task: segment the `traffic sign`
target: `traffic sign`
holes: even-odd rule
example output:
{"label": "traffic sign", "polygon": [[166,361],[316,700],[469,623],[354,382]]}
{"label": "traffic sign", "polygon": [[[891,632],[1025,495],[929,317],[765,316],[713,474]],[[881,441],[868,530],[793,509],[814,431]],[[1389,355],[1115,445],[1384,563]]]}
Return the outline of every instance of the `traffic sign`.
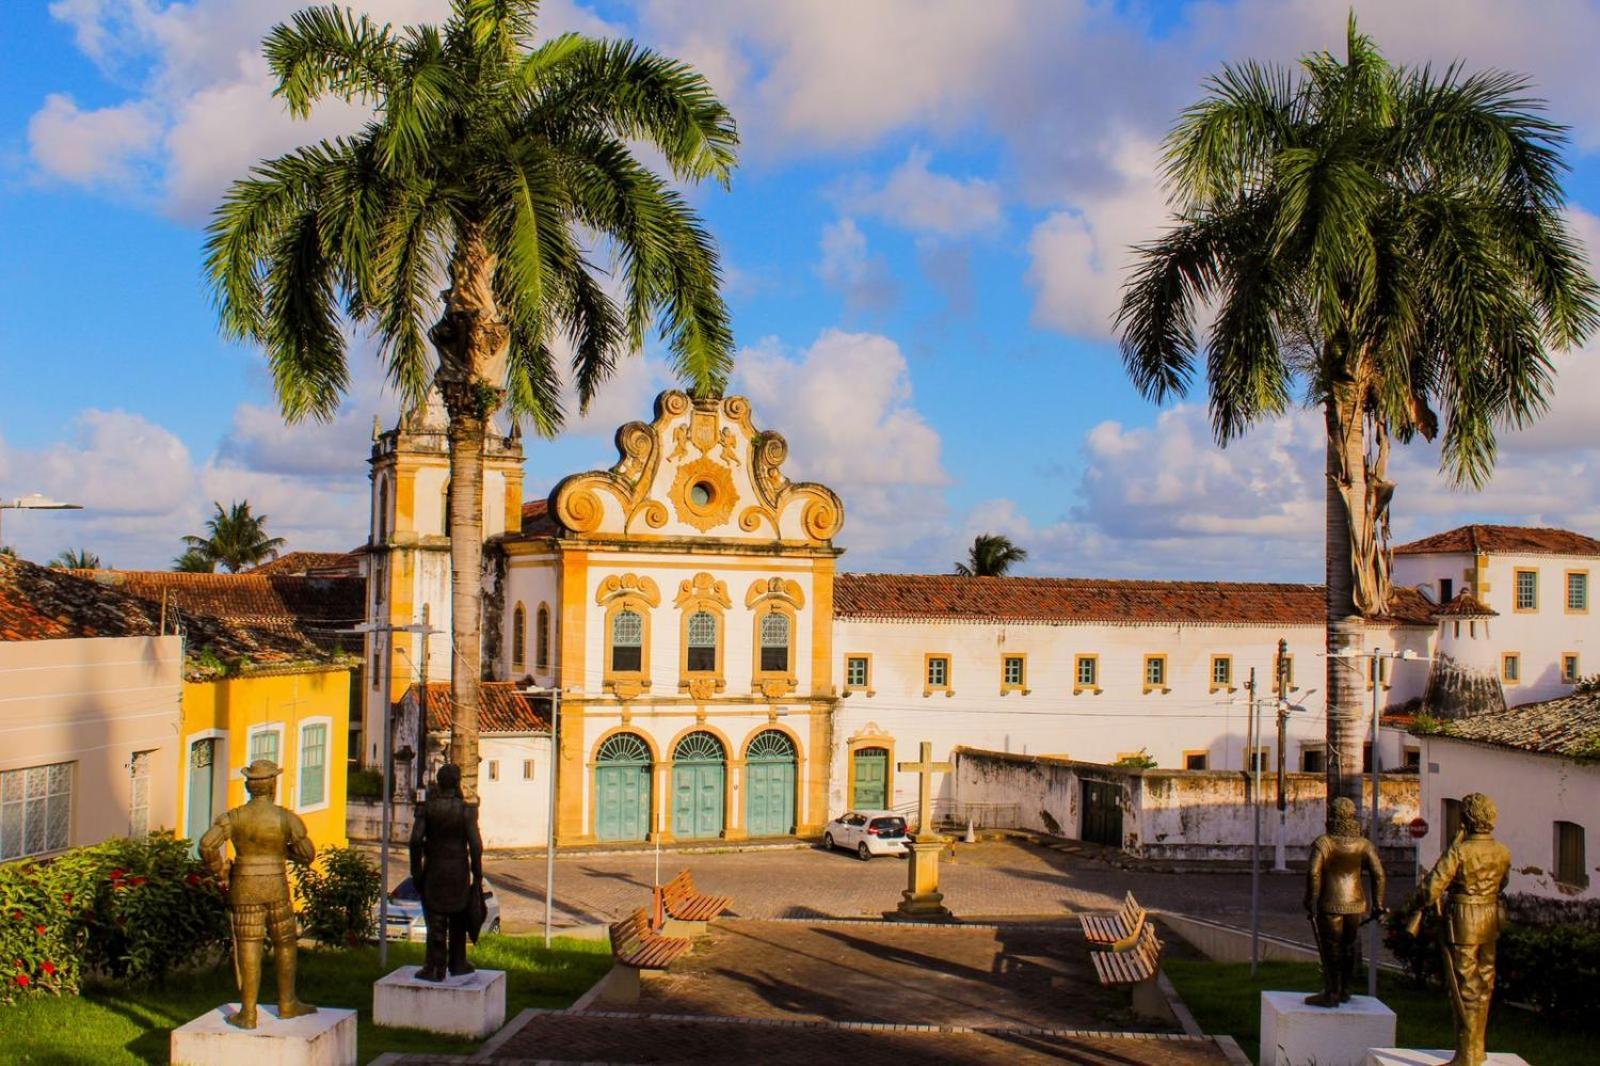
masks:
{"label": "traffic sign", "polygon": [[1427,836],[1430,827],[1426,819],[1419,816],[1409,823],[1409,831],[1411,836],[1416,839],[1421,839]]}

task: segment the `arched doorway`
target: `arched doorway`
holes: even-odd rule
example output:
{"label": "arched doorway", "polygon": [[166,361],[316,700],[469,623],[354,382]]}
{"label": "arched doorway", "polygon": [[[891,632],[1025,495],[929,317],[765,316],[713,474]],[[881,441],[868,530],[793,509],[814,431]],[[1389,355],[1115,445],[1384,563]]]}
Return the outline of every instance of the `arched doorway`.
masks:
{"label": "arched doorway", "polygon": [[748,746],[746,757],[745,788],[747,833],[752,836],[778,836],[793,833],[795,825],[795,789],[797,756],[793,740],[780,730],[765,730],[757,735]]}
{"label": "arched doorway", "polygon": [[674,751],[672,829],[674,836],[680,839],[719,837],[724,829],[723,815],[726,771],[726,753],[720,741],[710,732],[695,731],[682,738]]}
{"label": "arched doorway", "polygon": [[647,838],[650,824],[650,752],[643,738],[631,733],[618,733],[606,739],[597,754],[595,776],[596,836],[601,841],[641,841]]}
{"label": "arched doorway", "polygon": [[888,797],[888,750],[881,747],[862,747],[853,752],[853,806],[860,810],[885,809]]}

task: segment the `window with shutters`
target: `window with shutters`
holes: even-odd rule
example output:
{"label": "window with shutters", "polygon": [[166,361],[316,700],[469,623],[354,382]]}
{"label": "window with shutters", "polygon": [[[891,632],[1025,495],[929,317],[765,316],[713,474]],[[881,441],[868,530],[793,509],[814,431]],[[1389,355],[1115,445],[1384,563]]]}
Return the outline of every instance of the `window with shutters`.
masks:
{"label": "window with shutters", "polygon": [[1302,745],[1300,751],[1300,771],[1307,773],[1322,773],[1325,769],[1325,749],[1319,745]]}
{"label": "window with shutters", "polygon": [[924,656],[924,696],[937,692],[943,692],[948,695],[952,692],[952,658],[946,653],[931,653]]}
{"label": "window with shutters", "polygon": [[1001,688],[1002,694],[1009,692],[1016,691],[1026,694],[1026,656],[1018,654],[1002,656],[1002,683]]}
{"label": "window with shutters", "polygon": [[1588,612],[1588,571],[1567,571],[1565,575],[1566,592],[1565,599],[1565,612],[1582,614]]}
{"label": "window with shutters", "polygon": [[1565,885],[1585,889],[1589,882],[1585,849],[1585,835],[1583,825],[1566,821],[1556,821],[1554,825],[1555,847],[1555,870],[1556,880]]}
{"label": "window with shutters", "polygon": [[759,624],[759,672],[773,674],[787,674],[790,668],[792,627],[790,616],[775,609],[761,616]]}
{"label": "window with shutters", "polygon": [[845,686],[847,691],[866,690],[870,688],[871,672],[871,656],[863,654],[850,654],[845,657]]}
{"label": "window with shutters", "polygon": [[718,648],[718,634],[717,617],[709,611],[701,610],[689,616],[686,628],[687,645],[686,656],[686,671],[698,673],[711,673],[717,671]]}
{"label": "window with shutters", "polygon": [[1099,692],[1098,677],[1098,655],[1080,654],[1075,657],[1074,693],[1085,691]]}
{"label": "window with shutters", "polygon": [[69,846],[73,774],[73,763],[58,763],[0,772],[0,861],[62,850]]}
{"label": "window with shutters", "polygon": [[1211,676],[1210,687],[1213,692],[1221,690],[1230,689],[1232,685],[1232,657],[1227,655],[1213,655],[1211,659]]}
{"label": "window with shutters", "polygon": [[1574,652],[1562,653],[1561,660],[1561,679],[1564,683],[1573,684],[1577,683],[1581,677],[1580,662],[1578,654]]}
{"label": "window with shutters", "polygon": [[1519,612],[1532,612],[1538,610],[1538,571],[1534,569],[1517,569],[1514,573],[1514,611]]}
{"label": "window with shutters", "polygon": [[1514,684],[1520,682],[1520,655],[1516,653],[1502,653],[1501,681],[1506,684]]}
{"label": "window with shutters", "polygon": [[611,632],[611,670],[615,673],[631,673],[640,671],[642,667],[644,624],[642,615],[635,611],[625,609],[617,613],[612,619]]}
{"label": "window with shutters", "polygon": [[[282,769],[281,755],[283,747],[283,726],[278,724],[255,727],[249,734],[248,749],[248,762],[263,760],[270,761]],[[275,780],[274,802],[281,800],[284,774],[280,773]]]}
{"label": "window with shutters", "polygon": [[1143,689],[1145,693],[1156,692],[1164,693],[1169,691],[1167,684],[1167,657],[1163,654],[1145,655],[1143,674]]}
{"label": "window with shutters", "polygon": [[299,779],[297,809],[303,812],[327,807],[328,801],[328,739],[331,722],[327,720],[314,720],[301,724],[299,736]]}

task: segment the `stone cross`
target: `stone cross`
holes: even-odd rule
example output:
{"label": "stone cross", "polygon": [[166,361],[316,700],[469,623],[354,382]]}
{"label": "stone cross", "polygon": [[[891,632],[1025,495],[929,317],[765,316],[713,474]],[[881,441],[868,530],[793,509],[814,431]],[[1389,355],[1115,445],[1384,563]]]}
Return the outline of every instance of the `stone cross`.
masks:
{"label": "stone cross", "polygon": [[953,765],[948,762],[932,762],[932,742],[922,741],[920,745],[920,760],[915,762],[901,762],[896,765],[900,772],[910,772],[919,774],[918,793],[918,815],[917,832],[922,833],[931,833],[933,824],[931,785],[931,778],[934,773],[947,773],[953,771]]}

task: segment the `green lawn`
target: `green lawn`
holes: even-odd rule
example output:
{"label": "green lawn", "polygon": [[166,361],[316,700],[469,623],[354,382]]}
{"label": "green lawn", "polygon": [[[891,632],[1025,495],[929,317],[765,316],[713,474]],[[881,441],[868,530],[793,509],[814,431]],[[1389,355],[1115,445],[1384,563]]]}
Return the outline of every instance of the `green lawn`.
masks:
{"label": "green lawn", "polygon": [[[5,1062],[111,1065],[168,1062],[169,1031],[219,1004],[237,1000],[230,967],[178,978],[159,989],[92,988],[80,997],[32,998],[8,1008],[0,1007],[0,1041]],[[588,989],[611,966],[608,944],[598,940],[557,939],[547,953],[539,937],[490,936],[470,951],[476,967],[507,970],[507,1019],[526,1007],[565,1007]],[[300,997],[314,1004],[359,1010],[359,1055],[363,1063],[386,1051],[471,1052],[476,1043],[415,1030],[376,1027],[371,1021],[372,983],[388,971],[378,966],[376,946],[347,951],[301,950],[300,955]],[[422,944],[391,943],[388,968],[422,962]],[[261,995],[264,1003],[275,1002],[270,962]]]}
{"label": "green lawn", "polygon": [[[1259,993],[1266,989],[1316,991],[1320,986],[1317,966],[1307,963],[1263,962],[1255,979],[1250,978],[1249,963],[1217,963],[1186,959],[1164,960],[1163,967],[1205,1033],[1232,1035],[1253,1059],[1259,1051]],[[1557,1026],[1528,1011],[1500,1006],[1491,1017],[1488,1033],[1489,1050],[1515,1052],[1539,1066],[1593,1066],[1600,1035]],[[1379,998],[1398,1014],[1398,1045],[1416,1048],[1450,1048],[1454,1041],[1449,1001],[1443,990],[1421,990],[1397,975],[1380,973]]]}

